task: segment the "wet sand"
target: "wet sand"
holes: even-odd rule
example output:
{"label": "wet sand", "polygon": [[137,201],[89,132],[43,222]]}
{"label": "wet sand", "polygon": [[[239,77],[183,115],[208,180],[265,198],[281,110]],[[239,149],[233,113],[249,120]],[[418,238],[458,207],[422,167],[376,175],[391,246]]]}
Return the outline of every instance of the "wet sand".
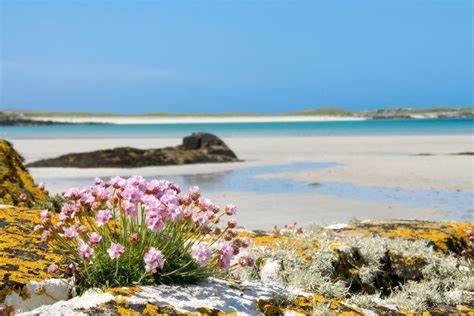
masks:
{"label": "wet sand", "polygon": [[[305,171],[258,175],[264,178],[285,178],[312,182],[344,182],[360,186],[383,187],[402,189],[429,189],[474,192],[474,156],[463,156],[449,155],[453,153],[474,151],[474,140],[472,135],[450,136],[385,136],[323,137],[267,137],[223,138],[244,162],[224,164],[206,164],[179,166],[149,167],[134,169],[90,169],[34,168],[30,170],[35,179],[51,183],[59,178],[63,180],[47,187],[50,191],[59,192],[69,187],[78,178],[91,178],[95,176],[128,175],[139,174],[144,176],[159,175],[205,174],[248,167],[296,162],[336,162],[340,164],[334,167]],[[266,228],[296,220],[301,223],[322,222],[327,223],[346,222],[352,218],[397,218],[450,219],[448,215],[435,206],[408,208],[397,204],[356,200],[320,194],[294,194],[290,192],[281,194],[258,194],[250,192],[211,192],[206,194],[218,203],[232,202],[240,207],[239,219],[247,228]],[[11,140],[15,147],[25,158],[27,162],[43,158],[53,157],[61,154],[124,146],[147,148],[163,147],[177,144],[182,140],[177,138],[160,139],[73,139]],[[416,156],[421,153],[430,153],[432,156]]]}

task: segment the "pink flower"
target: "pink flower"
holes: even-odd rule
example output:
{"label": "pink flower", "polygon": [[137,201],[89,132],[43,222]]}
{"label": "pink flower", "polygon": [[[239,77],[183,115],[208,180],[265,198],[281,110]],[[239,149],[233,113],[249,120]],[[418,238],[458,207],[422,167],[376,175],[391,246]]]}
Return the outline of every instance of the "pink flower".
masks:
{"label": "pink flower", "polygon": [[133,203],[138,203],[141,199],[143,196],[143,192],[139,190],[139,188],[132,186],[128,185],[130,186],[126,186],[122,193],[123,197]]}
{"label": "pink flower", "polygon": [[470,229],[466,231],[467,235],[469,236],[473,236],[474,234],[474,232]]}
{"label": "pink flower", "polygon": [[106,210],[101,210],[103,211],[99,211],[96,216],[96,224],[100,227],[106,224],[112,217],[112,215],[110,211]]}
{"label": "pink flower", "polygon": [[230,219],[227,224],[228,227],[230,228],[234,228],[238,225],[237,224],[236,220],[232,219]]}
{"label": "pink flower", "polygon": [[252,267],[254,264],[254,258],[247,254],[243,255],[239,258],[239,264],[243,267]]}
{"label": "pink flower", "polygon": [[200,196],[200,188],[198,186],[194,186],[189,189],[189,197],[193,200],[198,200]]}
{"label": "pink flower", "polygon": [[98,177],[97,176],[94,180],[94,185],[97,185],[104,186],[105,182],[101,179]]}
{"label": "pink flower", "polygon": [[48,266],[47,271],[49,274],[53,274],[57,272],[59,268],[59,266],[57,264],[53,263],[52,264]]}
{"label": "pink flower", "polygon": [[46,230],[44,230],[41,237],[41,240],[44,242],[48,241],[52,234],[52,230],[50,229]]}
{"label": "pink flower", "polygon": [[215,206],[212,202],[211,200],[204,198],[200,198],[199,201],[200,206],[204,209],[210,211],[214,210]]}
{"label": "pink flower", "polygon": [[164,223],[161,217],[155,214],[151,213],[152,214],[148,213],[146,218],[145,223],[148,229],[149,229],[156,232],[162,230]]}
{"label": "pink flower", "polygon": [[107,251],[111,259],[115,259],[119,257],[125,252],[125,248],[123,245],[116,243],[112,243],[110,247]]}
{"label": "pink flower", "polygon": [[77,227],[75,226],[71,226],[67,228],[64,228],[64,237],[68,239],[72,239],[76,237],[77,235]]}
{"label": "pink flower", "polygon": [[171,221],[175,221],[181,219],[181,218],[183,215],[183,213],[181,207],[177,206],[172,206],[170,210],[170,213],[169,213]]}
{"label": "pink flower", "polygon": [[124,187],[126,183],[125,179],[122,178],[118,176],[113,176],[109,181],[109,183],[113,188],[118,189]]}
{"label": "pink flower", "polygon": [[191,252],[193,258],[202,266],[206,265],[210,259],[211,257],[211,252],[207,243],[201,243],[200,244],[193,246]]}
{"label": "pink flower", "polygon": [[81,197],[81,192],[79,188],[71,188],[63,194],[64,197],[70,199],[75,200],[79,200]]}
{"label": "pink flower", "polygon": [[192,216],[192,218],[193,222],[200,226],[205,228],[209,227],[209,223],[207,214],[204,212],[200,212],[198,213],[194,213]]}
{"label": "pink flower", "polygon": [[85,244],[84,244],[79,247],[79,253],[81,258],[84,259],[89,259],[92,255],[94,253],[94,249],[92,249],[89,245]]}
{"label": "pink flower", "polygon": [[225,211],[227,215],[232,216],[230,215],[235,215],[237,212],[237,208],[236,206],[232,204],[229,204],[225,206]]}
{"label": "pink flower", "polygon": [[97,244],[101,241],[102,237],[103,236],[101,236],[97,233],[96,232],[92,232],[91,234],[90,232],[89,238],[89,242],[92,244]]}
{"label": "pink flower", "polygon": [[67,221],[69,218],[67,214],[63,212],[62,211],[59,215],[59,220],[62,221]]}
{"label": "pink flower", "polygon": [[217,253],[220,266],[224,271],[228,270],[230,267],[231,261],[234,255],[234,250],[233,246],[229,243],[224,241],[224,242],[219,243],[217,247]]}
{"label": "pink flower", "polygon": [[145,269],[148,274],[152,274],[156,273],[157,269],[163,269],[164,264],[165,260],[160,250],[157,249],[151,246],[144,256],[145,268]]}
{"label": "pink flower", "polygon": [[51,223],[51,219],[48,217],[44,217],[43,219],[42,217],[41,224],[46,226],[50,224]]}
{"label": "pink flower", "polygon": [[132,217],[136,217],[138,214],[138,212],[135,204],[132,203],[127,200],[123,200],[121,204],[122,208],[125,210],[128,215]]}
{"label": "pink flower", "polygon": [[47,218],[49,214],[47,213],[49,213],[47,209],[44,210],[43,209],[40,213],[40,216],[42,219]]}

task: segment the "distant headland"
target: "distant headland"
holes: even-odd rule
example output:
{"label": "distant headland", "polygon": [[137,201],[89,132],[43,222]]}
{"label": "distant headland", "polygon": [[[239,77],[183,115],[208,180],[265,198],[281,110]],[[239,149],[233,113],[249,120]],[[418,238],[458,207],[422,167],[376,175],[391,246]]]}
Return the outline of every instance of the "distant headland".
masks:
{"label": "distant headland", "polygon": [[190,113],[186,114],[162,113],[128,114],[96,113],[70,112],[32,112],[6,111],[0,112],[0,126],[19,126],[65,124],[167,124],[190,123],[234,123],[279,122],[302,122],[335,121],[369,120],[382,119],[431,119],[454,118],[474,118],[474,108],[431,108],[419,109],[405,108],[383,109],[371,111],[350,111],[334,108],[324,108],[295,112],[269,114],[247,113]]}

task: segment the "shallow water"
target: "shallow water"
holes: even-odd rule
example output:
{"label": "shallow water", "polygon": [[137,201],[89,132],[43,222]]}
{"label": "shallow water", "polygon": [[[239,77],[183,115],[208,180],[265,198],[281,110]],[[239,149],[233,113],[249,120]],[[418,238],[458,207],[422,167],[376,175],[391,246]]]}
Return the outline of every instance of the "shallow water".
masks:
{"label": "shallow water", "polygon": [[401,119],[379,120],[316,122],[284,122],[262,123],[199,123],[177,124],[105,125],[78,124],[74,125],[22,126],[14,126],[10,127],[0,126],[0,138],[11,139],[43,139],[47,138],[54,139],[87,138],[156,138],[183,137],[197,131],[203,131],[213,133],[221,137],[258,136],[317,136],[376,135],[474,135],[474,119],[459,119]]}
{"label": "shallow water", "polygon": [[[197,185],[205,192],[254,192],[258,194],[266,194],[270,193],[277,194],[289,193],[294,194],[321,194],[356,200],[378,202],[410,208],[425,207],[436,207],[447,212],[447,217],[451,219],[474,220],[474,193],[468,192],[444,190],[414,190],[379,187],[356,186],[350,183],[332,182],[312,183],[290,179],[278,178],[269,179],[258,177],[262,175],[311,170],[336,166],[341,164],[334,162],[313,163],[305,162],[296,162],[290,164],[274,165],[246,168],[214,173],[191,175],[176,175],[166,176],[166,178],[178,184],[183,188]],[[72,183],[77,186],[84,186],[92,184],[92,179],[59,178],[54,180],[48,179],[49,183],[54,185]],[[162,178],[157,175],[153,178]]]}

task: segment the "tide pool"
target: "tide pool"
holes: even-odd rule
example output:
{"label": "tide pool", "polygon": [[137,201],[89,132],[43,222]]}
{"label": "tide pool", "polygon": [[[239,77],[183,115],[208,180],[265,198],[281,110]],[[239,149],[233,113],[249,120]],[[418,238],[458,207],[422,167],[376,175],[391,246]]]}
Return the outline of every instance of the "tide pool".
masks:
{"label": "tide pool", "polygon": [[[381,202],[385,204],[410,208],[425,207],[439,208],[448,213],[447,217],[451,219],[468,220],[474,220],[474,193],[469,192],[442,190],[413,190],[384,187],[376,187],[360,186],[349,183],[337,182],[325,182],[317,183],[272,177],[271,179],[259,177],[263,175],[287,172],[297,172],[332,167],[340,164],[335,162],[312,163],[304,162],[297,162],[289,164],[274,165],[246,168],[222,172],[192,175],[174,175],[165,177],[184,188],[196,185],[200,187],[203,192],[253,192],[259,194],[283,194],[287,193],[296,194],[321,194],[356,200],[365,201]],[[49,179],[49,184],[72,183],[77,186],[86,186],[92,184],[92,179],[57,178],[53,180]],[[150,178],[161,178],[159,174]]]}

